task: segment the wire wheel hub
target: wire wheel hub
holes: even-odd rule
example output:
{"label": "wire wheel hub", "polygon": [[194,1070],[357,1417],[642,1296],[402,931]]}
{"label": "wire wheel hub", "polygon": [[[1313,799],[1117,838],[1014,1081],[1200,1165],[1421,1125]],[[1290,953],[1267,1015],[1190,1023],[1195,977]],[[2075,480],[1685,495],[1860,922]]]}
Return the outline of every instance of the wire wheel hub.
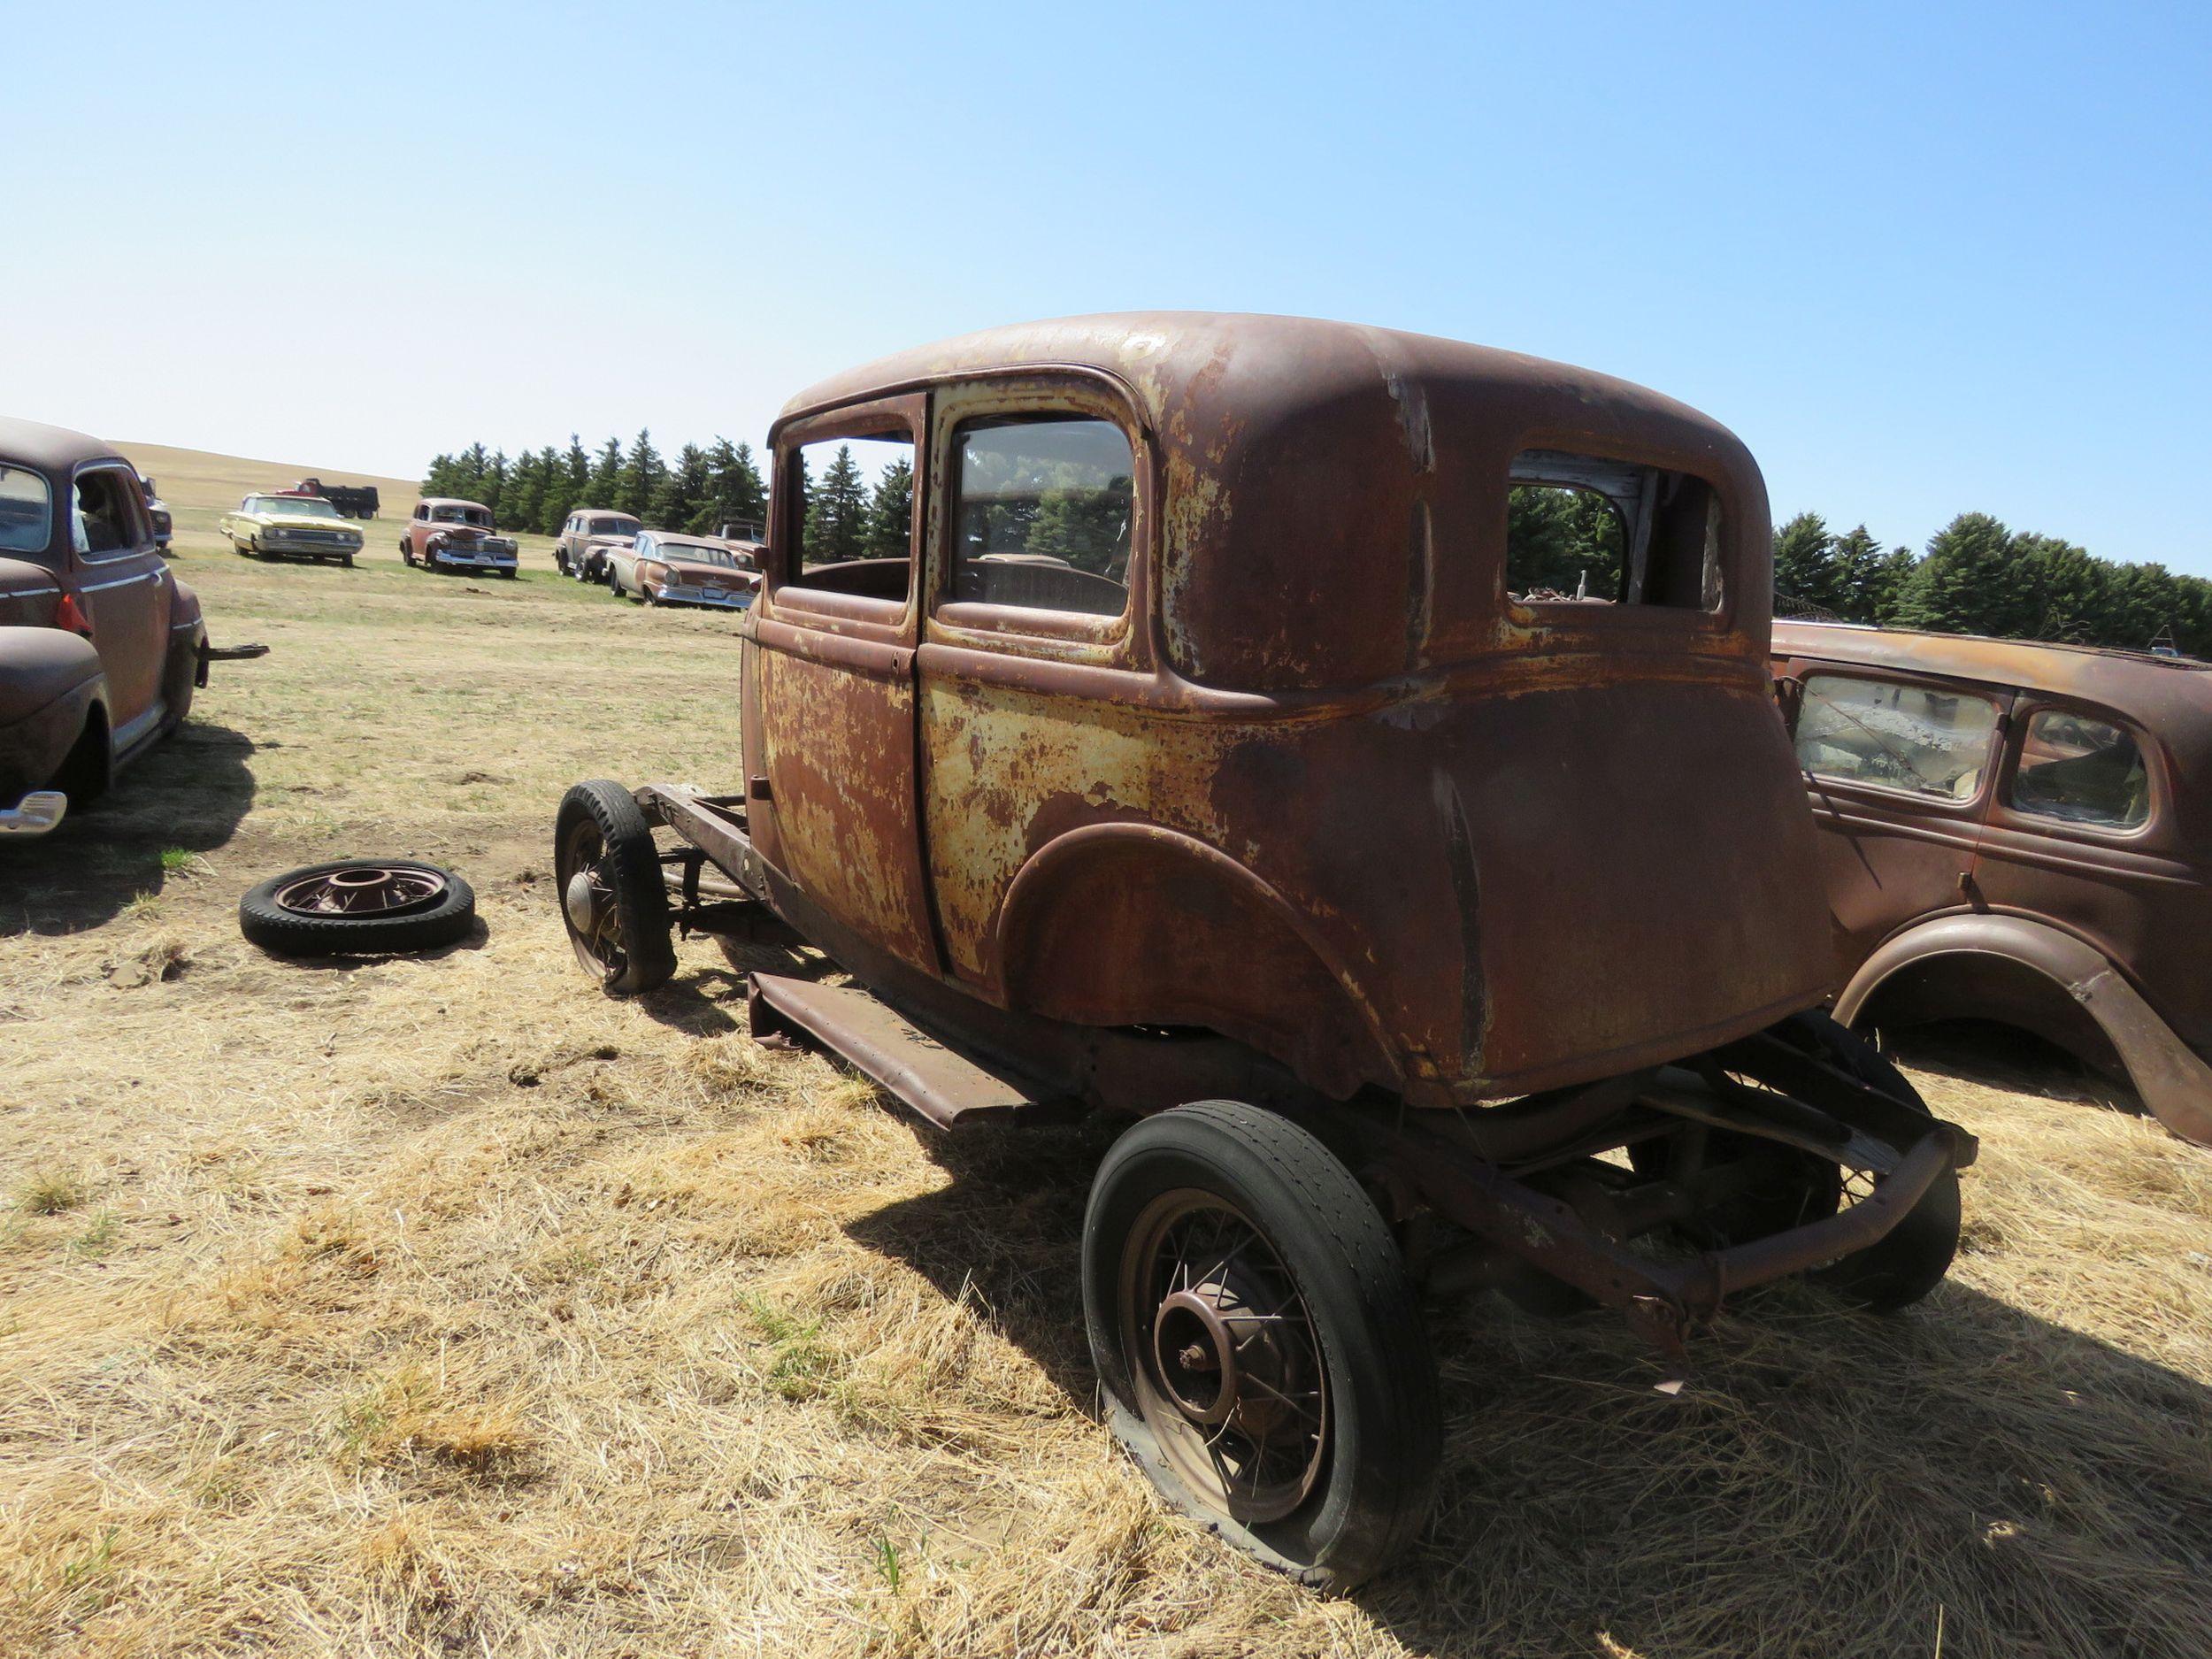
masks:
{"label": "wire wheel hub", "polygon": [[1273,1248],[1243,1214],[1210,1194],[1187,1190],[1161,1195],[1140,1218],[1126,1255],[1125,1316],[1146,1340],[1130,1342],[1141,1411],[1185,1486],[1207,1505],[1247,1524],[1280,1518],[1305,1502],[1325,1469],[1327,1452],[1326,1371],[1310,1313]]}
{"label": "wire wheel hub", "polygon": [[435,906],[447,892],[449,884],[442,872],[422,865],[395,865],[349,867],[306,877],[280,887],[273,899],[283,910],[306,916],[394,916]]}

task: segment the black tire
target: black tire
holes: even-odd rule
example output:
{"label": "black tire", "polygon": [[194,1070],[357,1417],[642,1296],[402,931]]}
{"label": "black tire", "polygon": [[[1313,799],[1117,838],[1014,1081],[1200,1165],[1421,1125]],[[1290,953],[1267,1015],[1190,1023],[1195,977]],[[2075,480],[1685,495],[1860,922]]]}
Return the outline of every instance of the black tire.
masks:
{"label": "black tire", "polygon": [[[1946,1170],[1897,1227],[1874,1245],[1816,1272],[1813,1279],[1847,1299],[1874,1311],[1893,1311],[1922,1300],[1943,1279],[1955,1256],[1963,1224],[1958,1171]],[[1810,1010],[1793,1016],[1773,1027],[1773,1033],[1868,1087],[1931,1118],[1927,1105],[1904,1075],[1865,1038],[1837,1023],[1824,1010]]]}
{"label": "black tire", "polygon": [[346,568],[352,569],[355,565],[355,556],[349,554],[342,557],[342,565]]}
{"label": "black tire", "polygon": [[[1700,1246],[1718,1248],[1772,1234],[1837,1214],[1847,1191],[1847,1174],[1835,1163],[1809,1152],[1750,1136],[1715,1131],[1709,1137],[1707,1156],[1719,1163],[1747,1156],[1759,1159],[1768,1172],[1761,1186],[1708,1211],[1686,1233]],[[1899,1225],[1871,1247],[1811,1272],[1808,1278],[1870,1311],[1893,1311],[1924,1298],[1946,1275],[1957,1249],[1962,1221],[1957,1171],[1946,1171]],[[1908,1079],[1866,1039],[1834,1021],[1824,1010],[1809,1009],[1770,1026],[1768,1033],[1925,1117],[1933,1116]],[[1666,1143],[1655,1141],[1630,1148],[1631,1162],[1641,1174],[1663,1174]]]}
{"label": "black tire", "polygon": [[[556,818],[555,895],[580,964],[611,995],[636,995],[666,982],[676,964],[666,894],[651,827],[629,792],[614,780],[598,780],[576,784],[565,795]],[[589,918],[582,918],[570,891],[580,874],[591,890]]]}
{"label": "black tire", "polygon": [[[405,953],[435,949],[458,941],[471,932],[475,919],[474,895],[469,884],[457,873],[417,861],[402,859],[347,859],[300,868],[267,879],[248,891],[239,902],[240,929],[248,941],[275,954],[300,956]],[[423,878],[419,885],[435,889],[382,909],[358,913],[309,912],[285,897],[333,877],[365,879],[374,872],[397,872]]]}
{"label": "black tire", "polygon": [[[1217,1100],[1147,1118],[1110,1148],[1092,1185],[1082,1238],[1082,1271],[1087,1329],[1115,1432],[1171,1504],[1273,1568],[1316,1586],[1347,1588],[1384,1568],[1409,1544],[1428,1517],[1442,1448],[1436,1370],[1416,1297],[1391,1233],[1351,1173],[1313,1134],[1281,1116],[1241,1103]],[[1245,1446],[1255,1491],[1240,1515],[1229,1474],[1225,1493],[1199,1491],[1176,1466],[1194,1467],[1193,1437],[1206,1435],[1167,1398],[1197,1376],[1230,1376],[1232,1366],[1184,1363],[1205,1341],[1185,1345],[1171,1325],[1174,1277],[1156,1265],[1180,1219],[1179,1203],[1192,1216],[1223,1212],[1258,1242],[1219,1256],[1199,1287],[1184,1264],[1182,1298],[1205,1291],[1219,1311],[1252,1307],[1259,1297],[1237,1292],[1249,1249],[1255,1278],[1306,1315],[1240,1341],[1238,1354],[1294,1348],[1298,1365],[1275,1367],[1279,1383],[1310,1373],[1315,1388],[1294,1393],[1316,1402],[1313,1429],[1293,1425],[1288,1443],[1305,1483],[1276,1487],[1259,1506],[1269,1435],[1236,1440],[1238,1417],[1264,1409],[1283,1424],[1279,1403],[1309,1413],[1266,1383],[1210,1408],[1226,1414],[1210,1443]],[[1219,1473],[1237,1455],[1202,1453]],[[1171,1350],[1182,1383],[1164,1384]],[[1240,1362],[1233,1374],[1258,1376],[1260,1368]]]}

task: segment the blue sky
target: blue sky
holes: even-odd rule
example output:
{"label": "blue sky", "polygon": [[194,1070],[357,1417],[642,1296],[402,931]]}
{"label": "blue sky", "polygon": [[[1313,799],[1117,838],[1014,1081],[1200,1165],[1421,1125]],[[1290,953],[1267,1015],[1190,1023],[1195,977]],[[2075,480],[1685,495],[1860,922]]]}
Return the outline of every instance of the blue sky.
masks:
{"label": "blue sky", "polygon": [[2212,574],[2200,481],[2212,457],[2212,7],[793,5],[110,6],[97,13],[0,0],[11,90],[0,109],[0,409],[127,438],[403,474],[472,437],[512,447],[652,429],[665,447],[723,433],[756,442],[786,395],[830,371],[926,339],[1030,316],[1164,306],[1322,314],[1475,340],[1601,368],[1677,395],[1732,425],[1762,459],[1778,515],[1807,507],[1916,547],[1955,511],[1977,508],[2107,554]]}

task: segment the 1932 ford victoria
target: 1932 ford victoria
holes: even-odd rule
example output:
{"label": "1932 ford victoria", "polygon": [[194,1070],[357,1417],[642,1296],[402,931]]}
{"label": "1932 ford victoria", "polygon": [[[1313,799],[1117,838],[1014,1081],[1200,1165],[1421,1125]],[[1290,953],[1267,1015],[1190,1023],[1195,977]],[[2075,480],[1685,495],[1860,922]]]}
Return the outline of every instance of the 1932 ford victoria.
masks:
{"label": "1932 ford victoria", "polygon": [[[564,913],[580,963],[614,993],[645,990],[674,971],[672,928],[814,944],[857,982],[754,974],[753,1025],[828,1046],[942,1127],[1096,1108],[1137,1115],[1095,1174],[1081,1248],[1088,1334],[1116,1429],[1171,1501],[1308,1582],[1347,1585],[1383,1565],[1422,1525],[1440,1458],[1440,1409],[1417,1294],[1486,1286],[1536,1305],[1604,1303],[1671,1348],[1736,1290],[1809,1269],[1860,1303],[1892,1308],[1922,1297],[1948,1268],[1970,1137],[1931,1118],[1901,1075],[1816,1010],[1832,978],[1815,833],[1768,680],[1768,509],[1758,471],[1734,437],[1682,404],[1595,373],[1436,339],[1300,319],[1145,313],[1002,328],[886,360],[801,394],[774,426],[775,487],[764,589],[742,626],[741,787],[577,785],[555,828]],[[855,559],[806,496],[847,461],[913,484],[903,541]]]}

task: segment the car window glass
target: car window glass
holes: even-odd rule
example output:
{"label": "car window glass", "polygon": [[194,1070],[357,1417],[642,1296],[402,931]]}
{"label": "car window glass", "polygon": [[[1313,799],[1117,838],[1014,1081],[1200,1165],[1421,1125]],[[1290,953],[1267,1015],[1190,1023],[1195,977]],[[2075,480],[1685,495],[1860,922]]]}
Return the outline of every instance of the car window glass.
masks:
{"label": "car window glass", "polygon": [[135,488],[126,488],[123,474],[111,468],[96,468],[81,472],[75,480],[72,517],[73,537],[77,553],[95,558],[127,552],[140,542]]}
{"label": "car window glass", "polygon": [[23,468],[0,464],[0,550],[13,553],[44,553],[51,534],[51,503],[50,488],[43,476]]}
{"label": "car window glass", "polygon": [[912,562],[913,445],[907,438],[833,438],[803,445],[785,475],[795,495],[793,514],[781,521],[796,531],[798,553],[791,583],[886,599],[903,599],[909,592]]}
{"label": "car window glass", "polygon": [[955,599],[1097,616],[1118,616],[1126,611],[1133,506],[1133,457],[1128,436],[1112,422],[1089,418],[984,419],[962,424],[956,433],[956,489],[951,552],[951,597]]}
{"label": "car window glass", "polygon": [[2047,709],[2037,711],[2026,726],[2008,801],[2018,810],[2078,824],[2130,830],[2146,822],[2150,810],[2147,770],[2135,739],[2124,729],[2067,710]]}
{"label": "car window glass", "polygon": [[1993,702],[1975,695],[1870,679],[1815,675],[1806,680],[1796,722],[1796,751],[1801,766],[1816,775],[1870,784],[1955,802],[1970,801],[1979,792],[1997,713]]}
{"label": "car window glass", "polygon": [[1516,457],[1509,471],[1506,581],[1508,595],[1523,604],[1582,601],[1716,610],[1722,600],[1722,515],[1717,492],[1701,478],[1647,465],[1549,450],[1527,450]]}

